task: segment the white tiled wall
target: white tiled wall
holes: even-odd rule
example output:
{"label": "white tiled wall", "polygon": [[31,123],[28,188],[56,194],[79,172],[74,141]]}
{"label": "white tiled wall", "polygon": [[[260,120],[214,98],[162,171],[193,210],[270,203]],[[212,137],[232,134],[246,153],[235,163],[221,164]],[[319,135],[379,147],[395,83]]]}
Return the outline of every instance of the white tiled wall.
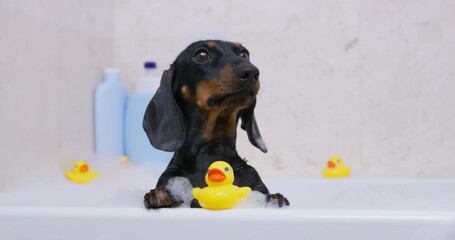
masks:
{"label": "white tiled wall", "polygon": [[318,177],[326,160],[333,155],[341,155],[352,166],[354,174],[365,176],[396,177],[455,177],[455,2],[450,0],[398,1],[244,1],[240,0],[224,1],[196,0],[192,1],[136,0],[66,1],[0,1],[0,149],[2,153],[0,176],[1,184],[15,175],[24,175],[43,166],[57,166],[61,160],[92,153],[92,98],[95,85],[101,80],[101,68],[114,65],[122,70],[122,77],[130,88],[141,74],[142,61],[151,59],[158,61],[160,71],[164,70],[187,44],[201,38],[220,38],[244,43],[250,49],[252,61],[261,69],[261,88],[256,114],[261,131],[270,151],[265,155],[248,144],[245,134],[239,132],[238,149],[264,176]]}

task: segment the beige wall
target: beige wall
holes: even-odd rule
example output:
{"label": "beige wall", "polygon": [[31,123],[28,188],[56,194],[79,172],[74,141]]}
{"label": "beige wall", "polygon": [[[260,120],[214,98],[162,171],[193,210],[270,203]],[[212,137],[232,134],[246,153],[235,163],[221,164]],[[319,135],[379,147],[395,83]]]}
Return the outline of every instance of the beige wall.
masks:
{"label": "beige wall", "polygon": [[160,71],[164,70],[188,43],[201,38],[222,38],[244,43],[250,49],[252,61],[260,68],[262,85],[256,115],[270,153],[263,154],[250,145],[242,132],[238,144],[239,152],[265,176],[281,176],[304,177],[318,176],[328,157],[339,154],[353,167],[354,175],[389,177],[455,177],[455,94],[455,3],[449,0],[399,1],[212,1],[206,0],[184,1],[145,0],[89,1],[6,1],[0,1],[0,148],[2,155],[0,162],[0,186],[8,180],[33,173],[42,168],[59,168],[62,161],[92,155],[92,98],[96,84],[100,81],[103,68],[112,65],[121,68],[122,77],[130,88],[141,73],[143,60],[152,59],[158,61]]}
{"label": "beige wall", "polygon": [[365,176],[400,177],[455,177],[455,14],[455,2],[450,0],[400,1],[213,1],[207,0],[183,1],[117,1],[115,8],[115,64],[123,70],[125,78],[131,85],[141,72],[141,62],[146,59],[158,60],[161,69],[165,69],[188,43],[199,38],[223,38],[244,43],[250,49],[252,61],[261,69],[261,88],[257,110],[257,119],[270,152],[264,155],[249,144],[244,134],[240,134],[239,152],[264,174],[274,176],[318,176],[326,160],[333,155],[341,155],[353,168],[354,174]]}
{"label": "beige wall", "polygon": [[0,150],[0,186],[18,180],[27,175],[46,174],[45,169],[55,170],[64,161],[90,156],[92,152],[92,97],[95,87],[101,76],[101,69],[113,63],[113,4],[109,1],[7,1],[0,1]]}

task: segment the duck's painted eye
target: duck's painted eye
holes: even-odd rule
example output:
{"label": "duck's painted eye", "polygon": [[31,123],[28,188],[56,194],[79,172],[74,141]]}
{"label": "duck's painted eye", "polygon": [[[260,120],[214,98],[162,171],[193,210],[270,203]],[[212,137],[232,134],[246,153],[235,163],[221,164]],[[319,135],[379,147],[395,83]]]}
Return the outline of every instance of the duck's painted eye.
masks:
{"label": "duck's painted eye", "polygon": [[229,170],[228,166],[227,168],[226,166],[224,170],[226,171],[224,172],[226,172],[230,171]]}

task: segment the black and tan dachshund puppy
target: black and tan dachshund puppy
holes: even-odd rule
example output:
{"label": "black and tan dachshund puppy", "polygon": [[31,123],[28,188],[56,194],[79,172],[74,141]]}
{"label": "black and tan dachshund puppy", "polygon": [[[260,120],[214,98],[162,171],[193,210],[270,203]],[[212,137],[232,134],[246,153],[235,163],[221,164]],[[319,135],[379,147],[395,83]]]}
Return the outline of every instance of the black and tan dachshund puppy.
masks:
{"label": "black and tan dachshund puppy", "polygon": [[[159,88],[146,109],[143,126],[151,143],[155,148],[167,151],[176,151],[167,168],[160,177],[155,188],[144,196],[144,201],[146,208],[176,207],[182,203],[173,199],[165,187],[169,179],[178,176],[186,177],[194,187],[206,187],[205,176],[210,164],[218,160],[226,161],[233,167],[235,174],[235,186],[247,186],[254,190],[266,194],[268,201],[276,201],[280,207],[289,204],[288,200],[280,194],[270,194],[260,177],[255,169],[247,164],[238,154],[236,150],[236,144],[237,126],[240,118],[242,128],[246,131],[250,142],[263,152],[267,151],[256,122],[254,112],[257,94],[260,86],[259,79],[259,70],[250,62],[248,50],[240,44],[216,40],[194,42],[182,52],[168,70],[164,71]],[[193,200],[192,207],[198,207],[197,201]]]}

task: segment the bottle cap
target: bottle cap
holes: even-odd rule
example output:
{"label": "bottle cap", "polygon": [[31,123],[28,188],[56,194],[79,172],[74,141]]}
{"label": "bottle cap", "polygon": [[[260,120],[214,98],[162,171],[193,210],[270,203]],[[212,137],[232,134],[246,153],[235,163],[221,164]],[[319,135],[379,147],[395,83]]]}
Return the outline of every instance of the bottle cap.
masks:
{"label": "bottle cap", "polygon": [[152,61],[148,61],[144,63],[144,68],[156,68],[156,62]]}
{"label": "bottle cap", "polygon": [[106,68],[104,71],[104,80],[107,81],[119,80],[119,69],[113,68]]}

